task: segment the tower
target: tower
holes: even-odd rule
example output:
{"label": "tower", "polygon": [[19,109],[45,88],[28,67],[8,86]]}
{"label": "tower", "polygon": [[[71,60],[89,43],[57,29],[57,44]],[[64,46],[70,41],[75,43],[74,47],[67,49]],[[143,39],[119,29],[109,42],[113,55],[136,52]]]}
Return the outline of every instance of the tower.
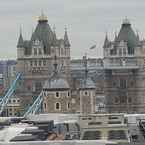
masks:
{"label": "tower", "polygon": [[30,99],[29,100],[29,101],[38,96],[41,91],[42,91],[45,80],[49,80],[47,79],[52,75],[53,71],[54,56],[58,56],[57,57],[58,68],[62,68],[63,72],[63,76],[64,78],[68,78],[69,74],[70,56],[70,45],[71,44],[65,43],[69,41],[68,38],[67,31],[64,38],[58,39],[55,29],[52,30],[48,22],[48,18],[43,13],[38,17],[38,22],[34,31],[31,36],[30,40],[24,40],[21,33],[20,34],[18,44],[17,55],[18,53],[17,60],[17,71],[22,73],[23,75],[23,86],[19,87],[21,88],[19,96],[21,96],[24,104],[27,104],[28,100],[26,98]]}
{"label": "tower", "polygon": [[110,41],[108,46],[103,49],[108,52],[104,57],[105,80],[104,85],[105,83],[104,89],[105,95],[107,99],[107,103],[106,105],[108,112],[117,112],[140,113],[144,112],[145,106],[144,95],[145,91],[144,86],[144,80],[143,80],[145,73],[143,67],[143,60],[145,55],[144,51],[144,47],[142,41],[139,40],[139,37],[137,37],[133,30],[130,22],[128,19],[124,19],[119,33],[118,36],[116,36],[114,41]]}
{"label": "tower", "polygon": [[81,85],[79,90],[80,96],[80,113],[83,114],[91,114],[95,113],[96,99],[95,94],[95,90],[96,88],[93,81],[92,81],[90,77],[88,77],[87,59],[87,57],[85,57],[85,63],[84,61],[85,69],[85,73],[84,80],[82,80]]}
{"label": "tower", "polygon": [[71,93],[69,85],[66,79],[62,78],[60,72],[62,70],[58,70],[57,66],[56,57],[55,55],[54,69],[53,74],[49,79],[45,81],[45,83],[43,87],[43,109],[44,113],[70,113],[71,111]]}

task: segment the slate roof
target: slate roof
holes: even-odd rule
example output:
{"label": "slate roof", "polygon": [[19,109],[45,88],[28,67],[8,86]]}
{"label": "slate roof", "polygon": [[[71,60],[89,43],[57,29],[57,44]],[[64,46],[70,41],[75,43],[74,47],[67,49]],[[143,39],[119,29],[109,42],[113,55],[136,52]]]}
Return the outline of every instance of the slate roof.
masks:
{"label": "slate roof", "polygon": [[[65,46],[66,46],[70,47],[70,43],[68,38],[67,31],[65,31],[64,39],[61,39],[59,40],[57,39],[55,31],[53,32],[49,24],[48,23],[47,17],[42,14],[39,18],[38,23],[34,32],[33,32],[30,40],[25,40],[24,42],[22,35],[23,34],[20,34],[17,45],[17,48],[23,47],[27,49],[31,49],[32,47],[33,42],[36,40],[38,40],[42,42],[43,44],[44,53],[49,53],[51,45],[52,46],[60,46],[60,41],[62,44],[62,40],[63,40],[64,47]],[[26,50],[26,53],[24,54],[28,54],[31,53],[31,50]]]}
{"label": "slate roof", "polygon": [[44,46],[47,48],[49,48],[53,40],[54,34],[49,25],[46,21],[42,22],[38,22],[38,23],[35,30],[33,34],[32,33],[31,42],[32,42],[36,40],[42,41]]}
{"label": "slate roof", "polygon": [[44,85],[43,89],[47,89],[51,90],[52,88],[52,90],[57,89],[69,89],[70,88],[68,83],[67,80],[66,80],[62,78],[56,78],[52,80],[47,80]]}
{"label": "slate roof", "polygon": [[122,41],[123,41],[127,42],[128,50],[128,52],[130,52],[132,48],[133,50],[138,44],[138,39],[131,26],[130,22],[127,20],[125,20],[122,25],[119,33],[117,38],[116,39],[116,43],[118,43]]}

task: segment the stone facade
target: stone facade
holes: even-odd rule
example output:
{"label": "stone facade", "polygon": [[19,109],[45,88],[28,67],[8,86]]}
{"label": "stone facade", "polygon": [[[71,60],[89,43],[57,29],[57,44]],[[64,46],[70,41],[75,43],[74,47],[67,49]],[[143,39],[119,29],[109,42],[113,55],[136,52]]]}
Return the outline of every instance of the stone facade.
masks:
{"label": "stone facade", "polygon": [[[23,74],[23,79],[21,85],[17,91],[23,100],[24,104],[26,104],[32,100],[32,96],[37,96],[43,89],[43,95],[44,99],[43,106],[44,112],[61,112],[66,113],[71,112],[92,113],[96,113],[96,104],[101,104],[96,101],[97,96],[103,96],[97,100],[103,100],[104,105],[106,108],[102,111],[113,112],[144,113],[145,111],[145,45],[145,41],[140,39],[138,35],[134,33],[130,23],[127,19],[124,20],[118,35],[116,33],[114,40],[110,41],[107,35],[106,36],[103,48],[104,53],[104,57],[99,59],[87,59],[87,78],[86,75],[86,68],[85,64],[86,58],[75,60],[70,61],[70,45],[67,34],[67,31],[65,31],[64,39],[57,39],[55,32],[51,30],[46,18],[43,14],[39,19],[37,27],[33,33],[30,41],[24,41],[21,33],[20,35],[17,47],[18,47],[17,51],[18,57],[17,70]],[[51,85],[50,87],[49,81],[59,80],[60,78],[68,82],[69,87],[62,88],[62,83],[58,88],[57,84],[53,89]],[[82,82],[89,78],[94,84],[93,88],[87,87],[82,89]],[[57,78],[50,79],[54,73],[56,67],[61,73],[61,77]],[[47,85],[43,84],[47,81]],[[55,109],[58,107],[60,109]],[[59,94],[59,97],[56,96]],[[70,94],[68,97],[68,93]]]}
{"label": "stone facade", "polygon": [[[31,102],[33,98],[35,99],[41,91],[45,81],[46,80],[53,74],[53,67],[54,63],[57,63],[58,67],[59,70],[60,68],[63,73],[62,73],[66,79],[69,79],[70,51],[70,45],[67,33],[67,30],[65,30],[64,38],[62,39],[58,39],[56,35],[55,30],[56,29],[52,30],[48,23],[47,17],[42,14],[39,18],[38,23],[34,32],[33,32],[30,40],[24,40],[21,32],[20,34],[17,46],[17,71],[22,73],[23,77],[22,83],[21,84],[17,90],[17,94],[22,97],[24,105],[27,104],[27,101]],[[57,60],[55,58],[56,56]]]}
{"label": "stone facade", "polygon": [[116,36],[114,41],[109,41],[107,35],[105,40],[104,47],[104,66],[105,72],[104,83],[105,81],[104,88],[104,92],[107,99],[106,105],[108,112],[114,112],[141,113],[145,112],[145,86],[144,88],[145,83],[144,79],[145,75],[144,67],[145,49],[144,41],[140,40],[138,35],[134,33],[130,23],[127,19],[125,19],[121,27],[119,34],[117,35]]}

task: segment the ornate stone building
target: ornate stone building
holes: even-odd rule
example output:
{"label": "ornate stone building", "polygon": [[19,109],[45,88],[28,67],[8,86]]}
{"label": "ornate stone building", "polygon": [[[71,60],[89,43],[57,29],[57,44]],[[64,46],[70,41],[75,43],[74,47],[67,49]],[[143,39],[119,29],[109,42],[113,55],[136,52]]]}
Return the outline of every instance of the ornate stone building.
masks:
{"label": "ornate stone building", "polygon": [[71,91],[68,83],[67,80],[64,79],[59,77],[55,77],[54,79],[48,80],[46,81],[44,86],[43,87],[43,112],[46,113],[69,113],[73,112],[71,110],[71,102],[72,104],[71,99],[72,99],[71,96]]}
{"label": "ornate stone building", "polygon": [[[103,48],[104,53],[104,57],[100,59],[88,59],[84,58],[79,60],[72,60],[70,63],[70,45],[67,33],[66,31],[63,39],[58,39],[54,30],[52,31],[49,25],[46,17],[42,14],[39,18],[36,28],[29,41],[24,40],[21,33],[19,39],[17,47],[17,70],[23,74],[23,78],[18,90],[17,91],[17,95],[21,96],[21,99],[24,104],[27,104],[28,100],[32,100],[33,95],[37,97],[42,90],[44,99],[43,106],[44,112],[61,112],[66,113],[71,112],[92,113],[96,112],[96,104],[107,107],[102,109],[103,111],[112,112],[145,113],[145,41],[140,39],[138,35],[133,30],[130,22],[126,18],[123,22],[119,34],[116,34],[114,40],[110,41],[107,35],[106,36]],[[61,76],[52,79],[52,74],[56,73],[56,68],[61,71]],[[87,61],[87,78],[86,75],[86,67],[84,61]],[[96,98],[103,101],[99,103]]]}
{"label": "ornate stone building", "polygon": [[53,66],[55,59],[57,56],[57,60],[58,68],[62,70],[63,72],[63,77],[67,79],[69,79],[70,57],[70,44],[67,33],[67,30],[65,30],[64,38],[62,39],[58,39],[54,29],[53,31],[48,23],[48,19],[43,13],[39,18],[38,23],[35,30],[32,35],[30,40],[24,40],[21,32],[20,34],[17,46],[17,71],[22,73],[22,82],[17,91],[17,94],[22,97],[24,104],[27,104],[28,100],[32,100],[32,97],[37,97],[38,95],[41,91],[45,81],[46,80],[52,75],[53,71]]}
{"label": "ornate stone building", "polygon": [[[88,75],[94,82],[96,86],[96,96],[102,96],[102,99],[105,99],[105,103],[106,111],[108,112],[143,113],[145,112],[145,40],[140,40],[139,35],[134,32],[132,28],[131,24],[127,18],[123,22],[119,33],[115,35],[114,41],[110,41],[107,35],[106,36],[103,48],[104,54],[103,59],[88,59],[88,71],[89,69]],[[83,59],[79,60],[72,61],[70,71],[71,69],[71,75],[75,88],[79,88],[80,83],[83,78],[85,72],[84,70],[85,68],[83,63]],[[95,103],[99,104],[98,102]]]}
{"label": "ornate stone building", "polygon": [[121,27],[119,34],[115,36],[115,40],[113,41],[109,41],[107,34],[105,39],[104,46],[104,68],[105,72],[104,77],[104,93],[107,99],[106,102],[108,112],[120,112],[137,113],[135,112],[141,113],[145,112],[145,67],[144,69],[145,63],[145,41],[140,40],[138,35],[134,33],[134,32],[128,19],[125,19]]}

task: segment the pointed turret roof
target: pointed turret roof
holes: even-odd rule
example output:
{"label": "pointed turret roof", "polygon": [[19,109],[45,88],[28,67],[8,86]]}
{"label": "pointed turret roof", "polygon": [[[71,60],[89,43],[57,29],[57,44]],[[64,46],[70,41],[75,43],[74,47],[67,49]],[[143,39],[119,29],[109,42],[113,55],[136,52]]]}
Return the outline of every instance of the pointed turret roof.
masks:
{"label": "pointed turret roof", "polygon": [[17,45],[17,48],[22,48],[23,46],[24,40],[23,39],[21,30],[20,29],[20,33]]}
{"label": "pointed turret roof", "polygon": [[106,32],[105,40],[104,43],[103,48],[108,48],[109,42],[108,36]]}
{"label": "pointed turret roof", "polygon": [[67,29],[65,28],[64,40],[64,44],[65,46],[70,47],[70,44],[67,32]]}
{"label": "pointed turret roof", "polygon": [[54,25],[53,30],[53,36],[52,45],[55,46],[57,45],[57,38],[55,30],[56,29]]}
{"label": "pointed turret roof", "polygon": [[132,52],[130,51],[135,48],[137,46],[138,42],[138,41],[137,37],[132,28],[131,25],[130,21],[126,18],[123,22],[123,23],[121,27],[120,31],[116,40],[117,43],[121,43],[119,42],[123,41],[127,42],[128,50],[128,52]]}
{"label": "pointed turret roof", "polygon": [[54,35],[53,32],[50,27],[48,23],[47,23],[48,21],[46,16],[43,15],[45,14],[41,14],[41,16],[39,18],[38,23],[34,32],[32,35],[31,39],[31,43],[36,40],[42,41],[42,42],[44,46],[44,47],[49,48],[50,44],[51,45],[53,38]]}

